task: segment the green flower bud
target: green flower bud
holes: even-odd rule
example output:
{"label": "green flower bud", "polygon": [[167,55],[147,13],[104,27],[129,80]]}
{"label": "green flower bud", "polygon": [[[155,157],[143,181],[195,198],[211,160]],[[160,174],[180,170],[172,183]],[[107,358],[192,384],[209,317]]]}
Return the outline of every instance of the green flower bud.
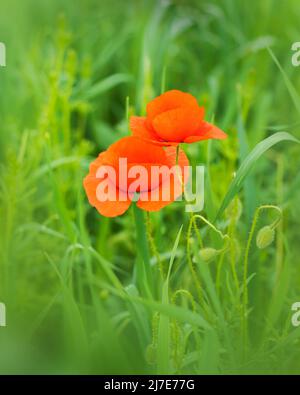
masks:
{"label": "green flower bud", "polygon": [[109,296],[109,292],[106,290],[101,290],[99,293],[99,295],[102,300],[106,300]]}
{"label": "green flower bud", "polygon": [[257,246],[259,249],[263,249],[267,247],[273,242],[275,235],[275,230],[269,226],[264,226],[266,227],[261,228],[258,233],[256,238],[256,242]]}
{"label": "green flower bud", "polygon": [[204,262],[208,262],[215,258],[218,254],[218,251],[216,249],[209,247],[208,247],[201,249],[199,252],[201,258]]}

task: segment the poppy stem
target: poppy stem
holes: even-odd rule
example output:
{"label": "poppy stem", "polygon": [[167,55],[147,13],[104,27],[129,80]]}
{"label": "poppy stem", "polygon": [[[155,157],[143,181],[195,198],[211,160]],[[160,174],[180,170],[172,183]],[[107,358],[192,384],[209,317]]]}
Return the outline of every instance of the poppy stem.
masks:
{"label": "poppy stem", "polygon": [[150,214],[151,213],[147,212],[146,217],[146,223],[147,235],[151,252],[152,254],[156,259],[159,270],[162,280],[163,280],[165,276],[163,264],[155,242],[154,238],[152,234],[152,230]]}
{"label": "poppy stem", "polygon": [[179,159],[180,149],[180,145],[179,143],[176,147],[176,157],[175,162],[177,173],[178,178],[182,186],[183,186],[184,183],[183,176],[180,169],[178,169],[179,165]]}
{"label": "poppy stem", "polygon": [[161,93],[162,95],[165,91],[166,85],[166,66],[164,66],[162,73],[161,88]]}
{"label": "poppy stem", "polygon": [[179,143],[176,147],[176,167],[178,165],[179,159],[180,144]]}
{"label": "poppy stem", "polygon": [[141,292],[146,296],[152,298],[152,274],[150,262],[150,257],[147,239],[147,233],[144,214],[142,210],[138,208],[136,204],[133,205],[136,230],[137,256],[137,282]]}

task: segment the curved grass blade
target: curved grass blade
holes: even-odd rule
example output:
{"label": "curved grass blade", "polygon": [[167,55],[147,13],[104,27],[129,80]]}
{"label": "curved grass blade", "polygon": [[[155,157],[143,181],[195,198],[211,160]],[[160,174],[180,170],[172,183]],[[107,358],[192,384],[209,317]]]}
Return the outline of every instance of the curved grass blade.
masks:
{"label": "curved grass blade", "polygon": [[271,48],[267,47],[268,51],[274,62],[283,76],[285,84],[291,97],[296,109],[300,114],[300,97],[297,92],[293,84],[284,70]]}
{"label": "curved grass blade", "polygon": [[115,87],[123,83],[127,83],[131,81],[132,77],[128,74],[122,73],[117,73],[119,74],[114,74],[96,83],[86,91],[82,93],[81,94],[81,99],[86,100],[90,100],[94,99],[110,90]]}
{"label": "curved grass blade", "polygon": [[235,196],[240,190],[247,176],[252,169],[259,158],[269,149],[273,146],[282,141],[290,141],[300,143],[300,141],[290,134],[286,132],[278,132],[258,143],[245,159],[238,170],[236,176],[231,183],[217,214],[215,221],[219,219],[223,213],[226,208]]}

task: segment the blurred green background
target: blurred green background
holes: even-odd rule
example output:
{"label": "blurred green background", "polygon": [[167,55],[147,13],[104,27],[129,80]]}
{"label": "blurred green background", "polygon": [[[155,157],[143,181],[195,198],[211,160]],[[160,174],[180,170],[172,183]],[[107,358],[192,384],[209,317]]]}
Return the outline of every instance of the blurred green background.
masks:
{"label": "blurred green background", "polygon": [[[146,217],[153,275],[155,279],[154,300],[147,300],[138,283],[135,229],[131,210],[121,217],[113,219],[104,218],[88,205],[82,186],[90,162],[111,143],[129,133],[126,112],[143,114],[147,102],[164,90],[179,89],[192,93],[207,109],[206,116],[228,133],[228,139],[222,142],[205,142],[185,147],[192,162],[206,165],[206,201],[203,215],[212,222],[234,175],[248,153],[263,139],[278,131],[286,131],[300,138],[299,112],[300,68],[291,66],[292,43],[299,40],[300,7],[298,0],[223,0],[152,1],[90,0],[0,0],[0,39],[7,47],[7,67],[0,69],[0,298],[7,308],[7,328],[0,327],[0,373],[122,373],[214,373],[218,374],[245,373],[300,373],[300,331],[291,325],[291,304],[300,300],[299,228],[300,224],[299,189],[299,145],[284,141],[269,150],[256,162],[253,172],[246,178],[241,191],[224,215],[213,225],[231,237],[229,248],[206,264],[198,261],[201,241],[208,247],[221,248],[218,233],[199,220],[194,232],[188,232],[189,218],[182,203],[175,203],[160,212]],[[262,210],[250,247],[246,283],[244,276],[246,247],[255,210],[265,203],[281,207],[283,219],[276,227],[276,238],[266,249],[258,249],[254,240],[258,230],[276,220],[276,210]],[[164,283],[159,274],[158,262],[166,273],[171,255],[175,258],[169,282]],[[182,223],[183,228],[177,248],[171,252]],[[250,302],[243,305],[246,286]]]}

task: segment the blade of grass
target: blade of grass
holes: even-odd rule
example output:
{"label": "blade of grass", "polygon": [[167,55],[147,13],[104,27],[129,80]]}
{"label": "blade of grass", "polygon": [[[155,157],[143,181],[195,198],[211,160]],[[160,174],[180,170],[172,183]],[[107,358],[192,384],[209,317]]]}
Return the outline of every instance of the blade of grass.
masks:
{"label": "blade of grass", "polygon": [[[247,222],[250,222],[252,216],[255,210],[256,204],[256,186],[254,182],[253,176],[249,175],[249,177],[245,181],[244,191],[245,195],[245,209],[247,220]],[[245,127],[243,119],[241,114],[243,109],[240,109],[237,122],[238,124],[238,135],[239,147],[240,147],[239,151],[239,155],[240,163],[242,163],[245,159],[249,153],[249,149]]]}
{"label": "blade of grass", "polygon": [[120,74],[115,74],[108,77],[93,85],[90,89],[85,92],[81,94],[81,99],[87,100],[91,100],[94,99],[120,84],[123,83],[129,82],[131,80],[131,76],[127,74],[126,74],[118,73]]}
{"label": "blade of grass", "polygon": [[258,143],[245,159],[238,170],[235,177],[231,183],[218,211],[215,221],[217,221],[222,215],[224,211],[237,193],[240,191],[247,176],[254,166],[260,157],[269,149],[278,143],[284,141],[290,141],[300,143],[300,141],[290,134],[285,132],[278,132]]}
{"label": "blade of grass", "polygon": [[300,115],[300,98],[293,84],[290,80],[277,58],[272,50],[268,47],[267,49],[274,62],[280,71],[284,79],[284,81],[297,111],[298,111]]}

